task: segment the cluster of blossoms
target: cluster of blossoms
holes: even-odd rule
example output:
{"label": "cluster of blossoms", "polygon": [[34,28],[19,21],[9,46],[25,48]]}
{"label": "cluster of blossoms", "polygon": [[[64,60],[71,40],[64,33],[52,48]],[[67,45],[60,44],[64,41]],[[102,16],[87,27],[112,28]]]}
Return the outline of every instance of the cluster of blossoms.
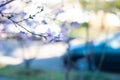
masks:
{"label": "cluster of blossoms", "polygon": [[65,41],[64,40],[64,35],[61,33],[60,32],[57,36],[55,32],[52,32],[49,28],[48,31],[45,33],[46,37],[46,43],[53,42]]}
{"label": "cluster of blossoms", "polygon": [[[20,37],[22,38],[20,39],[26,40],[28,39],[33,40],[37,37],[34,36],[44,37],[45,39],[45,43],[57,42],[61,41],[65,41],[66,39],[66,35],[65,35],[68,30],[68,28],[66,28],[66,22],[60,22],[63,24],[59,25],[58,25],[60,29],[59,33],[57,33],[54,31],[52,31],[49,27],[46,32],[42,33],[37,33],[32,30],[36,27],[37,24],[38,26],[42,24],[45,25],[51,26],[49,21],[47,23],[46,18],[49,18],[47,17],[46,17],[41,20],[37,20],[42,17],[41,15],[39,16],[36,15],[42,14],[41,13],[42,12],[44,12],[44,8],[43,7],[38,5],[36,8],[38,8],[35,10],[39,10],[38,9],[40,10],[35,13],[34,11],[33,11],[29,13],[26,12],[29,11],[29,7],[28,10],[18,10],[16,13],[15,11],[11,12],[14,8],[11,4],[8,3],[12,2],[11,3],[15,1],[13,0],[3,0],[0,5],[0,18],[2,15],[2,18],[6,18],[6,19],[5,23],[0,23],[4,25],[3,29],[0,31],[4,30],[5,31],[8,29],[9,25],[14,24],[12,25],[19,29],[19,31],[17,33],[17,37],[21,38]],[[64,10],[62,9],[56,9],[58,10],[54,11],[53,15],[55,15],[52,18],[53,22],[54,21],[58,20],[56,19],[59,14],[64,13]],[[24,4],[23,5],[23,6],[27,6],[28,4],[32,3],[32,0],[28,0],[24,2],[26,3]],[[32,36],[27,36],[26,33],[30,33],[31,35]],[[42,13],[43,16],[43,17],[47,14],[43,15],[43,14],[44,13]],[[6,15],[6,11],[8,12]],[[33,13],[35,14],[30,14]]]}

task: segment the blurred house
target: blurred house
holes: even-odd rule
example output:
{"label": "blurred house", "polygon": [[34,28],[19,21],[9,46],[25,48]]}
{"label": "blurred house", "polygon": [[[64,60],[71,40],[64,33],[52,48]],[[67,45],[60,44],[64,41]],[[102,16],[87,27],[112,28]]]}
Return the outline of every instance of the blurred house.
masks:
{"label": "blurred house", "polygon": [[112,13],[107,13],[103,11],[99,11],[97,12],[91,12],[90,14],[89,23],[89,27],[90,31],[89,29],[89,34],[92,38],[96,38],[95,37],[104,33],[104,34],[107,33],[112,33],[116,31],[119,31],[120,29],[120,18],[116,15]]}

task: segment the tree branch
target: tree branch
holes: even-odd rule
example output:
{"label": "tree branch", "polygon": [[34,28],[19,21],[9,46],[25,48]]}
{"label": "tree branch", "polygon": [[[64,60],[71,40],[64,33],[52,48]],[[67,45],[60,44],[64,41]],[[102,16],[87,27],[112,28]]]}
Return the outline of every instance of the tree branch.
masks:
{"label": "tree branch", "polygon": [[29,30],[23,26],[21,25],[17,22],[9,18],[9,20],[13,22],[16,27],[17,27],[17,25],[24,29],[26,31],[32,34],[32,35],[36,35],[42,37],[44,37],[46,40],[46,36],[45,36],[41,34],[37,34]]}
{"label": "tree branch", "polygon": [[[29,30],[23,26],[19,24],[20,22],[24,21],[24,19],[19,22],[12,20],[10,16],[5,16],[1,11],[0,13],[2,16],[3,17],[4,17],[11,21],[15,26],[15,27],[19,28],[17,26],[21,27],[21,28],[30,33],[33,35],[36,35],[42,37],[46,39],[47,37],[46,36],[41,34],[37,34]],[[26,20],[30,18],[31,17],[27,18]],[[37,12],[35,15],[38,14]],[[33,15],[33,17],[34,17],[34,16]]]}
{"label": "tree branch", "polygon": [[11,1],[7,1],[7,2],[0,5],[0,8],[3,7],[8,4],[16,0],[9,0]]}

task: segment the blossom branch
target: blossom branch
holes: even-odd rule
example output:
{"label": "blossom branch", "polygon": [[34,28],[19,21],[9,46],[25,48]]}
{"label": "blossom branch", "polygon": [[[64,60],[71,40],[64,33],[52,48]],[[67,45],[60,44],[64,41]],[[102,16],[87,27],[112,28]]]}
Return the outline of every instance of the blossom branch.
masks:
{"label": "blossom branch", "polygon": [[[10,16],[5,16],[1,11],[0,13],[2,16],[3,17],[4,17],[11,21],[15,26],[16,27],[18,28],[18,26],[25,30],[26,31],[32,34],[32,35],[36,35],[42,37],[44,37],[46,40],[46,36],[42,34],[37,34],[29,30],[23,26],[19,24],[20,22],[24,21],[24,19],[19,22],[17,22],[10,18],[13,18]],[[30,17],[28,18],[25,20],[30,19]],[[38,14],[38,13],[37,12],[37,14]],[[35,13],[35,15],[36,15],[36,14]],[[33,17],[33,16],[32,15],[32,17]],[[35,16],[34,15],[34,17],[35,17]]]}
{"label": "blossom branch", "polygon": [[43,6],[40,11],[39,11],[33,15],[29,15],[29,17],[27,18],[25,18],[19,21],[16,21],[16,23],[19,23],[25,21],[29,19],[33,19],[36,15],[43,11]]}
{"label": "blossom branch", "polygon": [[0,8],[14,1],[16,0],[9,0],[11,1],[7,1],[7,2],[0,5]]}

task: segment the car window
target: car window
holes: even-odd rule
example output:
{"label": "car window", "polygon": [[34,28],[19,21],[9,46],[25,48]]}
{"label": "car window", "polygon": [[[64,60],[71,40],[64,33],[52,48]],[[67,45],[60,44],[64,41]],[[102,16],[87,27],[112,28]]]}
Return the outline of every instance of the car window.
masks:
{"label": "car window", "polygon": [[97,46],[103,46],[107,45],[107,47],[110,47],[116,49],[120,48],[120,32],[107,36],[103,35],[99,38],[95,40],[94,41],[94,45]]}
{"label": "car window", "polygon": [[115,49],[116,49],[120,48],[120,36],[114,36],[116,37],[112,37],[111,39],[107,44],[107,46],[109,46]]}

